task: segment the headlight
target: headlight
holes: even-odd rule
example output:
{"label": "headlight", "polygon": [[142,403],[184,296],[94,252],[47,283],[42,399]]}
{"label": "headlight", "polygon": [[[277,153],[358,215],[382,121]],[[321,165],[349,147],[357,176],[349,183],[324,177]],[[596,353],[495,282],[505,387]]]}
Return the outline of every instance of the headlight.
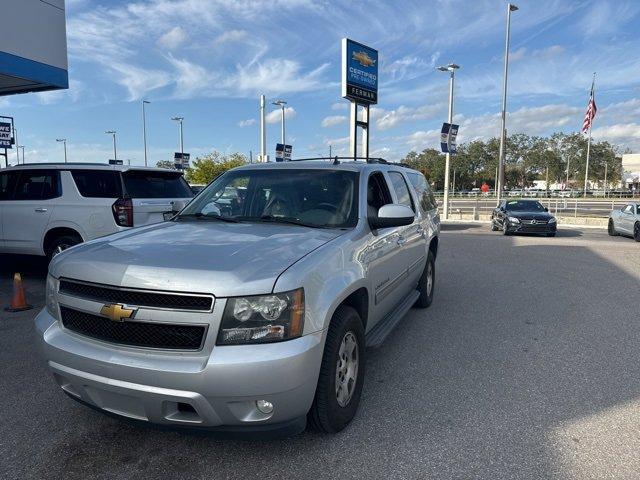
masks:
{"label": "headlight", "polygon": [[548,223],[551,224],[553,224],[557,222],[557,221],[555,217],[551,217]]}
{"label": "headlight", "polygon": [[302,335],[304,320],[304,292],[302,288],[290,292],[257,296],[229,298],[226,304],[218,335],[217,344],[222,345],[262,343],[281,341],[296,338]]}
{"label": "headlight", "polygon": [[48,274],[46,282],[45,302],[48,313],[56,319],[58,319],[58,312],[57,303],[55,298],[58,288],[59,281],[50,274]]}
{"label": "headlight", "polygon": [[510,217],[512,216],[508,217],[509,222],[514,223],[520,223],[520,220],[516,217]]}

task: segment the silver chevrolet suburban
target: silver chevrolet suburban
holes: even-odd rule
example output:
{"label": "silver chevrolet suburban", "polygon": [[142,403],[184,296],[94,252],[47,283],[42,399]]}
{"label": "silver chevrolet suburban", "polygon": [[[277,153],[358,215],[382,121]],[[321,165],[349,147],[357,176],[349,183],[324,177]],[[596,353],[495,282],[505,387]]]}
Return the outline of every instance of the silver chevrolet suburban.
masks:
{"label": "silver chevrolet suburban", "polygon": [[307,421],[320,431],[337,432],[349,423],[357,411],[365,376],[365,347],[379,345],[412,306],[426,308],[432,303],[440,224],[436,203],[422,173],[387,161],[329,162],[317,160],[243,166],[222,174],[168,222],[125,231],[75,246],[55,256],[50,266],[46,287],[46,306],[35,319],[39,346],[58,384],[67,395],[91,407],[119,416],[164,425],[199,427],[213,430],[296,433],[304,429]]}

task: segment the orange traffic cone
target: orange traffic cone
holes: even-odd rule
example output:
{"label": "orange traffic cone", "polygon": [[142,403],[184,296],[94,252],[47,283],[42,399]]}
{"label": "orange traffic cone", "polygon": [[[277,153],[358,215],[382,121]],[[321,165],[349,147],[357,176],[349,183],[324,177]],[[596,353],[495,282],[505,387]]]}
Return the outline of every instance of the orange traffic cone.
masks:
{"label": "orange traffic cone", "polygon": [[13,312],[17,312],[27,310],[34,308],[26,302],[24,290],[20,273],[15,273],[13,281],[13,296],[10,305],[7,307],[5,307],[5,311]]}

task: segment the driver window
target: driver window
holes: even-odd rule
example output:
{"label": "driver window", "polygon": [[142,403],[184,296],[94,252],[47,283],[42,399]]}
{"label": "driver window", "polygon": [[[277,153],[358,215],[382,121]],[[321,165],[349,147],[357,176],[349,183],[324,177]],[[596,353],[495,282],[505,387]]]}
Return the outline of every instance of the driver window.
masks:
{"label": "driver window", "polygon": [[627,205],[623,210],[624,213],[633,213],[633,207],[631,205]]}
{"label": "driver window", "polygon": [[381,172],[375,172],[370,175],[368,182],[367,195],[367,213],[369,217],[377,217],[378,211],[381,207],[387,204],[391,204],[392,202],[391,196],[385,180]]}

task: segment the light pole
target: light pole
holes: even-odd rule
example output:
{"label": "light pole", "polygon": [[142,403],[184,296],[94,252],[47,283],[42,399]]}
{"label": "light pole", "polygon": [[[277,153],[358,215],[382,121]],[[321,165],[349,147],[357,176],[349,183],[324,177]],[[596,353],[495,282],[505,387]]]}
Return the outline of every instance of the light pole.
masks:
{"label": "light pole", "polygon": [[508,76],[508,61],[510,37],[510,26],[511,12],[519,10],[516,5],[509,3],[507,7],[506,39],[505,46],[504,74],[503,83],[503,93],[501,119],[500,145],[499,154],[499,173],[498,178],[497,201],[500,202],[504,181],[504,165],[506,121],[507,86]]}
{"label": "light pole", "polygon": [[64,162],[67,163],[67,149],[66,145],[67,139],[65,138],[63,139],[56,139],[56,142],[62,142],[64,147]]}
{"label": "light pole", "polygon": [[176,116],[177,117],[173,117],[170,119],[179,123],[180,139],[180,150],[182,156],[184,153],[183,132],[183,123],[184,117],[180,117]]}
{"label": "light pole", "polygon": [[22,163],[25,164],[25,155],[24,151],[25,147],[23,144],[22,146],[18,146],[15,148],[23,150],[22,151]]}
{"label": "light pole", "polygon": [[[453,117],[453,96],[454,88],[455,70],[460,68],[457,64],[451,63],[449,65],[437,67],[437,70],[450,73],[449,92],[448,124],[451,124]],[[450,154],[448,151],[446,154],[445,170],[444,193],[444,200],[443,215],[445,220],[448,219],[449,211],[449,189],[450,167]]]}
{"label": "light pole", "polygon": [[14,134],[14,140],[16,147],[16,155],[17,163],[19,166],[20,162],[19,150],[17,146],[18,144],[18,132],[14,125],[14,130],[13,128]]}
{"label": "light pole", "polygon": [[149,101],[143,100],[142,101],[142,106],[143,128],[143,132],[144,154],[144,163],[146,167],[147,165],[147,147],[146,126],[146,114],[145,105],[150,103]]}
{"label": "light pole", "polygon": [[110,131],[105,131],[105,134],[109,134],[112,135],[113,141],[114,160],[117,160],[117,156],[116,139],[116,134],[117,132],[113,130],[108,130]]}
{"label": "light pole", "polygon": [[285,106],[287,102],[283,100],[277,100],[271,103],[274,105],[282,107],[281,108],[281,142],[284,146],[285,142]]}

